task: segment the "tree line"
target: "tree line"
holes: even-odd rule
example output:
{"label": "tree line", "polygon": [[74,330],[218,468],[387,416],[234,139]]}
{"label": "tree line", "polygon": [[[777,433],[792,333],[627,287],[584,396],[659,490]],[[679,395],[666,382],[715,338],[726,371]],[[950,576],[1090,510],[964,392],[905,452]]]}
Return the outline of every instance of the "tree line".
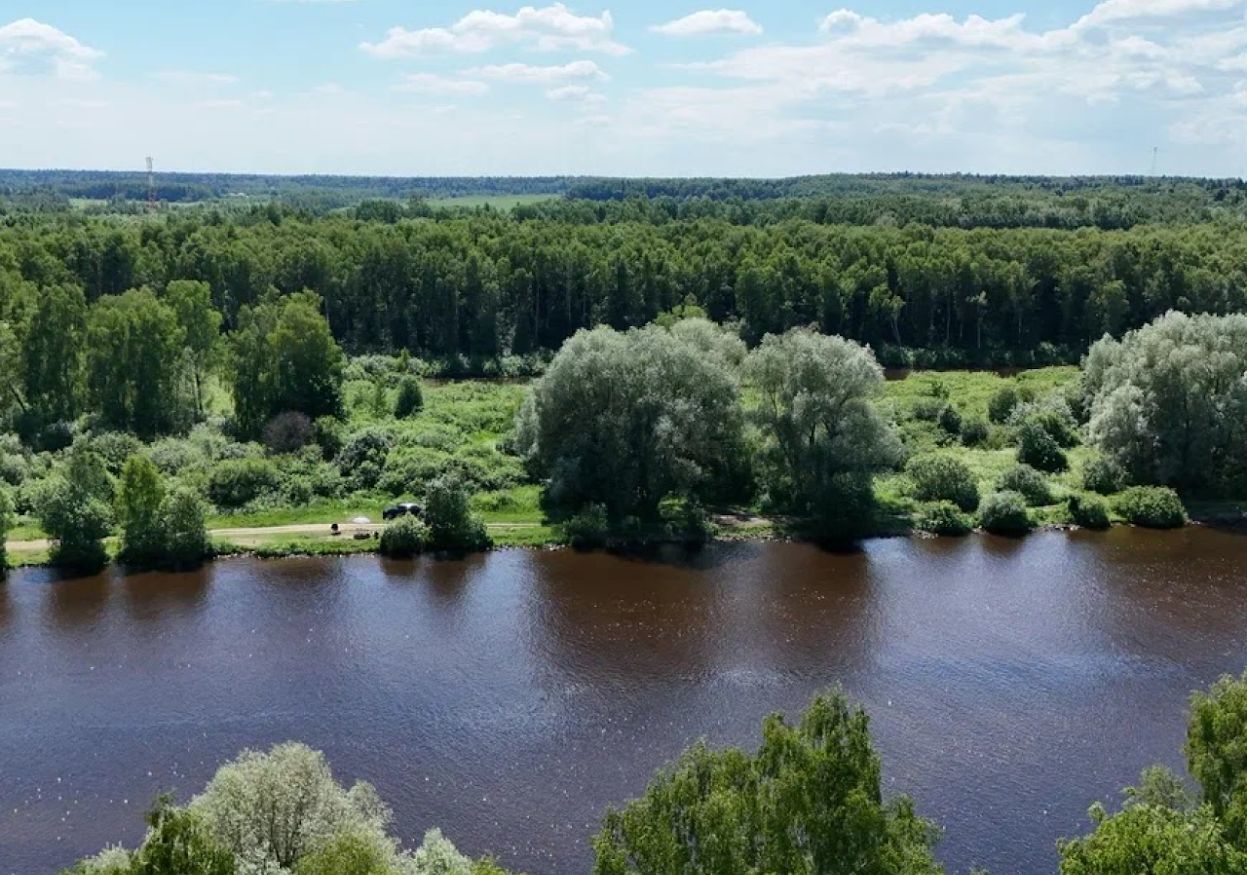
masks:
{"label": "tree line", "polygon": [[619,329],[642,326],[675,306],[691,302],[719,323],[735,323],[751,347],[768,334],[805,326],[870,344],[886,365],[1027,364],[1077,360],[1093,340],[1141,326],[1169,310],[1220,313],[1247,310],[1247,229],[1230,225],[1139,227],[1127,231],[854,227],[793,218],[766,226],[736,225],[724,219],[601,222],[519,218],[488,212],[386,221],[304,216],[274,207],[232,217],[210,213],[137,220],[28,217],[0,226],[0,318],[21,344],[43,299],[60,288],[79,288],[86,304],[144,287],[161,300],[177,280],[207,283],[210,302],[226,332],[240,328],[243,310],[273,295],[318,294],[333,337],[351,353],[408,351],[420,357],[451,362],[451,371],[478,371],[501,356],[530,356],[557,349],[578,330],[604,324]]}

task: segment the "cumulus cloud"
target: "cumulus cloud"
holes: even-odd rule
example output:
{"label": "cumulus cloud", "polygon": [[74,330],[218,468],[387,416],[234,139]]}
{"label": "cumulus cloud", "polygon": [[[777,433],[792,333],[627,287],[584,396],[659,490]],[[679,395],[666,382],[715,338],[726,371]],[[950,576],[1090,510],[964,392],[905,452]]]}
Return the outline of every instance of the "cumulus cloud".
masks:
{"label": "cumulus cloud", "polygon": [[61,30],[32,18],[23,18],[0,27],[0,73],[30,74],[35,75],[50,74],[63,79],[90,79],[96,76],[92,64],[102,56],[102,52],[88,46]]}
{"label": "cumulus cloud", "polygon": [[593,91],[591,87],[584,85],[568,85],[550,89],[545,92],[547,98],[552,101],[559,102],[572,102],[597,105],[605,102],[605,97],[600,93]]}
{"label": "cumulus cloud", "polygon": [[599,16],[578,16],[561,2],[545,7],[524,6],[514,16],[487,10],[473,10],[448,27],[436,27],[411,30],[398,26],[390,28],[383,39],[377,43],[364,42],[359,45],[362,50],[379,58],[392,59],[439,52],[481,53],[502,45],[526,45],[542,51],[561,50],[591,51],[612,55],[625,55],[631,50],[613,38],[614,22],[610,11],[605,11]]}
{"label": "cumulus cloud", "polygon": [[471,79],[461,79],[426,73],[409,74],[396,88],[397,90],[416,93],[473,96],[483,95],[490,90],[487,83]]}
{"label": "cumulus cloud", "polygon": [[1104,0],[1074,24],[1075,28],[1092,27],[1143,19],[1172,18],[1207,12],[1216,12],[1243,8],[1243,0]]}
{"label": "cumulus cloud", "polygon": [[763,31],[762,27],[752,20],[745,11],[738,10],[718,9],[720,10],[702,10],[672,21],[651,27],[652,31],[668,36],[678,37],[719,34],[760,35]]}
{"label": "cumulus cloud", "polygon": [[546,66],[537,66],[520,63],[482,66],[465,70],[464,75],[496,80],[541,83],[572,80],[606,80],[610,78],[595,62],[583,60],[562,65]]}

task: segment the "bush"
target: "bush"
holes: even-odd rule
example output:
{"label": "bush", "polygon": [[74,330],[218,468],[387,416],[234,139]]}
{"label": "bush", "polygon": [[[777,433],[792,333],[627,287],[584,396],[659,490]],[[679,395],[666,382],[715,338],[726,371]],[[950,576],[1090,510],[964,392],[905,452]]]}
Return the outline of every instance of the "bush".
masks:
{"label": "bush", "polygon": [[923,531],[938,535],[949,536],[960,536],[969,533],[973,527],[972,519],[960,510],[957,505],[949,501],[939,501],[924,507],[918,517],[917,528]]}
{"label": "bush", "polygon": [[425,493],[425,520],[429,529],[429,548],[436,550],[481,550],[491,545],[484,522],[470,511],[470,494],[461,479],[456,474],[448,474],[431,481]]}
{"label": "bush", "polygon": [[1139,486],[1128,489],[1118,495],[1113,505],[1119,514],[1133,524],[1148,528],[1164,529],[1179,528],[1186,524],[1187,519],[1184,507],[1177,493],[1168,487]]}
{"label": "bush", "polygon": [[1038,420],[1031,418],[1022,423],[1019,429],[1019,446],[1017,454],[1018,461],[1033,468],[1050,473],[1063,471],[1068,468],[1068,461],[1060,446]]}
{"label": "bush", "polygon": [[405,376],[400,381],[394,407],[394,417],[400,419],[405,419],[422,410],[423,406],[423,395],[420,382],[415,376]]}
{"label": "bush", "polygon": [[1041,408],[1033,405],[1027,405],[1028,412],[1023,420],[1032,420],[1042,427],[1061,448],[1071,448],[1079,445],[1080,441],[1076,420],[1066,407],[1063,401],[1059,401],[1060,410],[1045,407]]}
{"label": "bush", "polygon": [[109,473],[115,475],[119,474],[130,458],[143,451],[143,444],[136,436],[125,432],[108,431],[92,435],[87,441],[88,447],[100,457]]}
{"label": "bush", "polygon": [[196,493],[184,487],[175,489],[166,495],[160,506],[159,515],[164,560],[176,565],[194,565],[203,560],[211,551],[206,525],[206,512],[202,501]]}
{"label": "bush", "polygon": [[915,497],[924,502],[947,501],[954,503],[963,511],[971,512],[978,508],[980,497],[977,483],[972,471],[962,460],[948,454],[930,454],[913,458],[908,465],[907,472],[913,482]]}
{"label": "bush", "polygon": [[380,429],[370,428],[352,435],[342,449],[337,458],[337,464],[343,476],[348,478],[356,489],[370,489],[376,486],[384,469],[385,460],[392,442],[388,433]]}
{"label": "bush", "polygon": [[1103,456],[1098,456],[1085,463],[1082,479],[1084,489],[1103,495],[1112,495],[1124,489],[1126,477],[1124,470],[1115,461]]}
{"label": "bush", "polygon": [[960,436],[963,424],[961,412],[954,406],[948,403],[941,412],[938,419],[938,423],[941,429],[950,435],[955,436]]}
{"label": "bush", "polygon": [[0,576],[7,566],[6,540],[9,532],[13,527],[15,520],[14,506],[12,498],[7,490],[0,488]]}
{"label": "bush", "polygon": [[1006,535],[1020,535],[1030,531],[1033,527],[1033,523],[1029,515],[1024,497],[1016,492],[999,492],[985,497],[979,512],[979,521],[982,528],[991,533]]}
{"label": "bush", "polygon": [[1083,528],[1099,530],[1107,529],[1111,526],[1108,507],[1104,499],[1097,495],[1091,495],[1071,494],[1067,501],[1068,510],[1072,521],[1077,525]]}
{"label": "bush", "polygon": [[321,449],[323,458],[327,460],[335,459],[339,455],[343,448],[345,440],[345,430],[342,421],[332,416],[321,416],[314,421],[315,442]]}
{"label": "bush", "polygon": [[605,506],[600,504],[589,504],[579,513],[565,521],[562,528],[565,542],[576,549],[593,549],[605,546],[609,531],[609,523]]}
{"label": "bush", "polygon": [[38,511],[42,527],[54,542],[51,557],[54,563],[82,571],[101,569],[108,559],[102,540],[109,534],[112,521],[112,484],[98,455],[81,445],[72,450],[65,468],[51,478],[40,495]]}
{"label": "bush", "polygon": [[262,442],[271,454],[286,454],[295,452],[314,440],[316,430],[310,418],[301,412],[293,411],[286,411],[271,418],[264,427],[262,435]]}
{"label": "bush", "polygon": [[914,419],[927,422],[937,422],[948,404],[940,397],[923,396],[915,400],[912,407],[912,415]]}
{"label": "bush", "polygon": [[211,471],[208,484],[208,497],[218,507],[230,509],[242,507],[265,494],[279,489],[282,483],[280,472],[271,462],[261,459],[246,458],[242,459],[229,459],[219,462]]}
{"label": "bush", "polygon": [[411,558],[423,552],[430,539],[430,532],[428,527],[416,517],[404,516],[387,526],[380,535],[379,550],[383,556],[393,558]]}
{"label": "bush", "polygon": [[162,476],[153,462],[143,455],[134,455],[126,462],[122,472],[116,498],[116,516],[121,529],[121,555],[126,562],[142,564],[155,562],[163,551],[163,540],[160,521],[160,511],[165,489]]}
{"label": "bush", "polygon": [[1048,480],[1042,473],[1027,465],[1019,464],[1008,470],[1000,479],[998,487],[1001,491],[1015,492],[1022,495],[1029,506],[1045,506],[1053,503],[1054,499]]}
{"label": "bush", "polygon": [[980,417],[971,417],[963,420],[960,435],[962,445],[969,447],[976,447],[985,444],[989,438],[990,430],[987,421]]}
{"label": "bush", "polygon": [[988,404],[988,417],[992,423],[1002,424],[1008,421],[1014,410],[1024,400],[1015,385],[1007,385],[997,390],[990,398]]}

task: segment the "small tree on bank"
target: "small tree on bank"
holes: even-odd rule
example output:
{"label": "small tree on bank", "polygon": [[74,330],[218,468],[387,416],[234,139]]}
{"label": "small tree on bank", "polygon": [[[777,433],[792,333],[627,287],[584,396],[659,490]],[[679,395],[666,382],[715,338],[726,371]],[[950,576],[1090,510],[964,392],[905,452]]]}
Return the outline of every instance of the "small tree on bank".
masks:
{"label": "small tree on bank", "polygon": [[113,517],[111,506],[113,488],[103,462],[97,454],[83,446],[77,446],[71,451],[64,469],[53,476],[37,510],[42,527],[52,540],[51,559],[57,565],[83,571],[92,571],[103,567],[109,560],[102,541],[110,532]]}

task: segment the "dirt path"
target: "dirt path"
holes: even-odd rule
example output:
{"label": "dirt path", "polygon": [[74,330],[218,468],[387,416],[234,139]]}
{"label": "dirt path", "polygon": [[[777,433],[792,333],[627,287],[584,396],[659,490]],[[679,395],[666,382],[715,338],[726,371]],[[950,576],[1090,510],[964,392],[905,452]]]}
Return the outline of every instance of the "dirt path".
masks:
{"label": "dirt path", "polygon": [[[209,530],[209,536],[214,539],[226,541],[242,547],[256,546],[271,538],[283,536],[330,536],[330,523],[315,523],[260,527],[238,527],[213,529]],[[51,542],[46,539],[7,541],[9,553],[25,553],[45,551],[51,548]],[[340,538],[351,539],[357,532],[370,535],[383,529],[384,523],[355,524],[351,523],[339,523]],[[492,531],[508,531],[540,527],[538,523],[490,523],[487,527]]]}

